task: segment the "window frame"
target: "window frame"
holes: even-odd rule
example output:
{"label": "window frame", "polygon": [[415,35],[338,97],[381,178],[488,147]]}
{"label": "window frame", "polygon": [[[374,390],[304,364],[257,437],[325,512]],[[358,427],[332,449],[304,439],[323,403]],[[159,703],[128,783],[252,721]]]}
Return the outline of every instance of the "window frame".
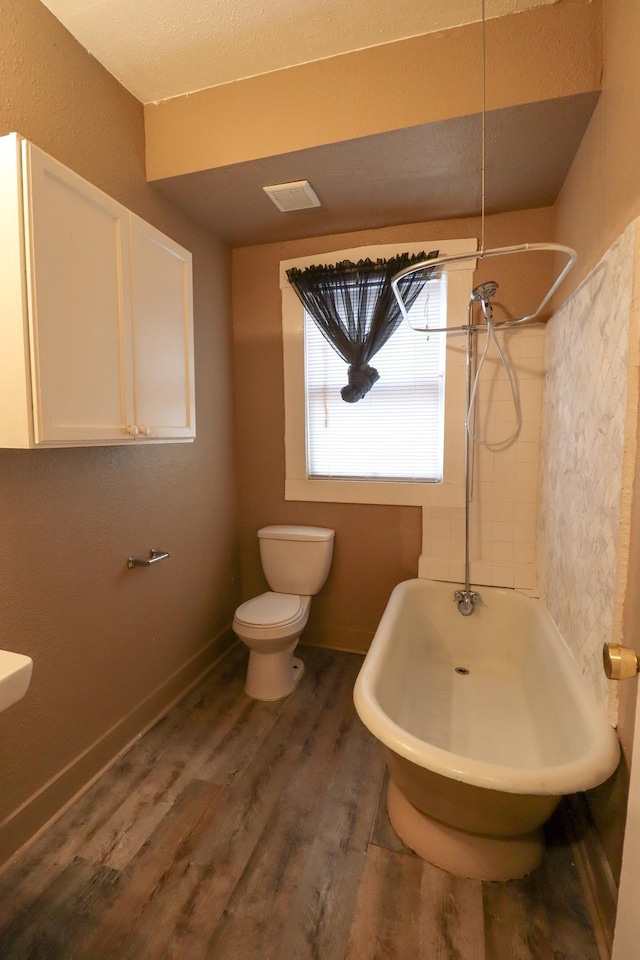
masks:
{"label": "window frame", "polygon": [[[287,279],[287,270],[293,267],[301,269],[319,262],[388,258],[403,252],[418,253],[423,250],[438,249],[441,256],[464,253],[477,248],[477,239],[447,240],[429,240],[418,243],[379,244],[334,251],[280,262],[284,375],[285,435],[285,500],[301,501],[454,507],[464,505],[465,399],[465,334],[447,336],[446,356],[443,478],[441,482],[422,481],[310,478],[307,474],[306,441],[306,403],[304,357],[304,307]],[[477,260],[447,265],[447,326],[458,326],[466,322],[468,300]]]}

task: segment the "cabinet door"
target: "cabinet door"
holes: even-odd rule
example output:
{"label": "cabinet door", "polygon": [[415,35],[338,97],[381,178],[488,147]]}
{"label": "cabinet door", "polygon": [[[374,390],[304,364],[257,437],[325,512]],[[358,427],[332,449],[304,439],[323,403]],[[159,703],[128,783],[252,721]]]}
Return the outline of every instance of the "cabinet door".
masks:
{"label": "cabinet door", "polygon": [[195,438],[195,418],[192,297],[192,258],[189,252],[138,217],[131,215],[131,265],[134,420],[140,431],[139,439]]}
{"label": "cabinet door", "polygon": [[126,428],[133,422],[128,385],[131,373],[128,210],[32,145],[24,141],[26,236],[31,360],[32,364],[35,443],[73,444],[132,439]]}

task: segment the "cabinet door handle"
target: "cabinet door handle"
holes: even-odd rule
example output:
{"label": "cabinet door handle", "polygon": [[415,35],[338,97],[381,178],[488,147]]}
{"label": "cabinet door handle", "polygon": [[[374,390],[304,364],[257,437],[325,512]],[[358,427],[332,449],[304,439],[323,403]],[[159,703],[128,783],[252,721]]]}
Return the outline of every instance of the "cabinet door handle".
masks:
{"label": "cabinet door handle", "polygon": [[149,436],[151,433],[151,428],[145,425],[140,426],[133,424],[126,428],[128,433],[134,437],[143,436]]}

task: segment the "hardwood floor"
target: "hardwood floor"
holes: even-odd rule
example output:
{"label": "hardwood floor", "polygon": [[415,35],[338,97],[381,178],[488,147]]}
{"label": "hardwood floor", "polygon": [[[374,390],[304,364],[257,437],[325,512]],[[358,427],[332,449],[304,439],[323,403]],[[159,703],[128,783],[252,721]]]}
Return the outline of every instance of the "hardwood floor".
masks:
{"label": "hardwood floor", "polygon": [[456,879],[420,860],[400,844],[387,822],[384,806],[384,765],[380,748],[356,717],[351,696],[361,657],[304,647],[305,674],[293,695],[274,704],[251,701],[243,692],[246,651],[238,646],[183,701],[138,741],[79,801],[0,877],[0,960],[504,960],[599,960],[598,950],[568,845],[552,833],[545,861],[529,878],[504,884]]}

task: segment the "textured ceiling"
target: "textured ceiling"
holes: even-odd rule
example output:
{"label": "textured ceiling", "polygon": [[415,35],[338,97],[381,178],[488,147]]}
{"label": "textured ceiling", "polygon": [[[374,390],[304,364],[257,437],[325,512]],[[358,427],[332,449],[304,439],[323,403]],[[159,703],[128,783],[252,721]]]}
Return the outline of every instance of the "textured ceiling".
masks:
{"label": "textured ceiling", "polygon": [[[54,0],[42,1],[72,34],[118,81],[143,103],[159,101],[212,86],[380,44],[445,29],[482,19],[483,0],[348,0],[238,0]],[[485,0],[487,18],[502,16],[557,2],[557,0]]]}

